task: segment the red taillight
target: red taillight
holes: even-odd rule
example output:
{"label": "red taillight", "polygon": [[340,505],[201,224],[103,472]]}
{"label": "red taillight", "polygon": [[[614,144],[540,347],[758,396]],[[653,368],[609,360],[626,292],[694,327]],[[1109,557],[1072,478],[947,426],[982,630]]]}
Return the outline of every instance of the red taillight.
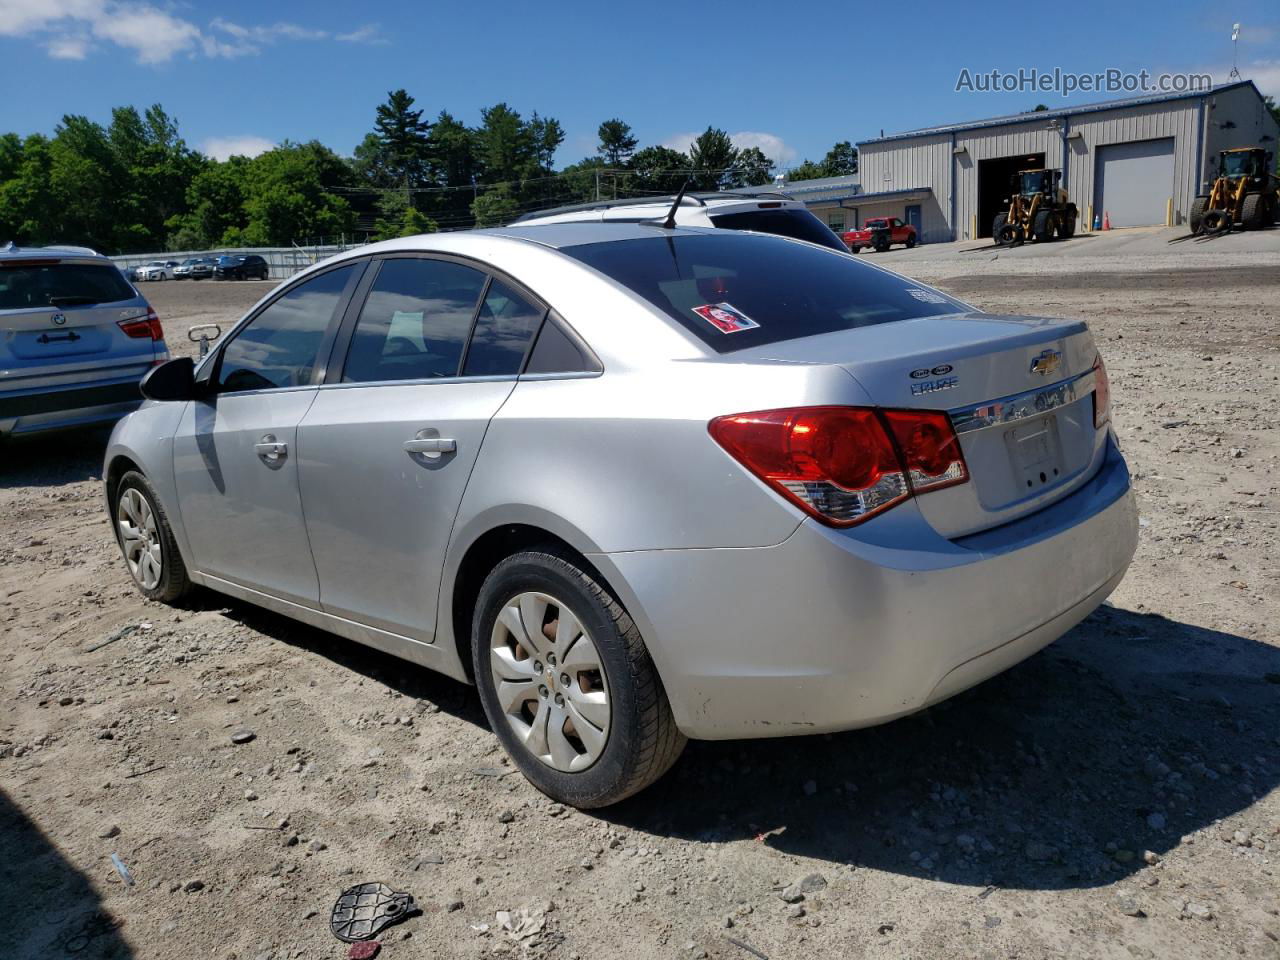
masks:
{"label": "red taillight", "polygon": [[1094,418],[1095,428],[1099,429],[1110,420],[1110,394],[1109,379],[1104,362],[1099,353],[1095,358],[1093,366],[1095,388],[1094,393]]}
{"label": "red taillight", "polygon": [[159,319],[153,308],[149,308],[146,316],[117,322],[119,326],[125,334],[131,338],[142,339],[149,339],[153,341],[163,340],[163,330]]}
{"label": "red taillight", "polygon": [[753,412],[715,418],[708,426],[713,438],[756,476],[811,515],[830,525],[850,526],[863,521],[917,494],[966,481],[967,473],[956,437],[945,414],[932,412],[890,411],[851,407],[803,407]]}
{"label": "red taillight", "polygon": [[884,415],[897,442],[907,469],[911,486],[916,493],[926,492],[965,482],[969,477],[957,437],[947,414],[934,411],[885,411]]}

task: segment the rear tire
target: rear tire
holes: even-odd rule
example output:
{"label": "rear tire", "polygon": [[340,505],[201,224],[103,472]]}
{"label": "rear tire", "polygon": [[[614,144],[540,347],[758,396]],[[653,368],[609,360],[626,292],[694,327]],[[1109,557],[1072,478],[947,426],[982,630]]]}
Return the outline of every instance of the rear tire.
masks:
{"label": "rear tire", "polygon": [[116,537],[136,586],[150,600],[173,604],[189,592],[192,586],[166,514],[154,490],[144,475],[136,471],[128,471],[121,479],[113,496],[111,519]]}
{"label": "rear tire", "polygon": [[[472,633],[473,671],[483,706],[495,735],[529,781],[550,798],[580,808],[596,808],[618,802],[656,781],[675,763],[687,742],[676,726],[662,683],[633,620],[608,590],[574,560],[550,547],[515,554],[499,563],[484,581],[477,600]],[[593,738],[579,737],[573,725],[589,715],[576,709],[584,694],[595,692],[595,711],[604,711],[603,746],[593,723]],[[598,667],[573,677],[565,685],[556,671],[587,659],[577,651],[584,640]],[[557,641],[559,625],[577,620],[581,633],[566,632],[564,645]],[[526,609],[540,621],[525,629]],[[527,608],[518,599],[536,597]],[[566,743],[575,751],[565,754]]]}
{"label": "rear tire", "polygon": [[1001,213],[994,218],[992,228],[992,234],[993,242],[998,244],[1002,242],[1000,239],[1002,233],[1007,222],[1007,214]]}
{"label": "rear tire", "polygon": [[913,233],[908,235],[905,244],[906,248],[911,249],[916,245],[917,241],[916,235]]}
{"label": "rear tire", "polygon": [[859,253],[862,248],[860,245],[853,245],[850,249],[851,253],[855,255]]}

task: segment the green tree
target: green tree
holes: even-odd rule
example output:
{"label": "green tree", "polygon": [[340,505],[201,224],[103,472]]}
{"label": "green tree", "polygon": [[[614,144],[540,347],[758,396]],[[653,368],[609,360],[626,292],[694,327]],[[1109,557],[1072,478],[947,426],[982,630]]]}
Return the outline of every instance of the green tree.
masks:
{"label": "green tree", "polygon": [[374,234],[371,239],[377,241],[437,232],[438,227],[436,222],[411,205],[405,202],[403,193],[398,190],[385,194],[379,205],[380,216],[375,222]]}
{"label": "green tree", "polygon": [[674,193],[690,178],[691,160],[684,153],[662,146],[652,146],[642,149],[633,155],[629,164],[631,190],[642,195]]}
{"label": "green tree", "polygon": [[825,155],[822,165],[826,172],[824,176],[844,176],[858,173],[858,151],[850,141],[842,141],[835,144]]}
{"label": "green tree", "polygon": [[403,88],[389,92],[387,101],[377,107],[374,128],[381,150],[376,153],[376,160],[382,165],[377,175],[399,186],[407,193],[414,187],[422,185],[427,180],[428,168],[430,123],[422,119],[423,110],[413,110],[414,99]]}
{"label": "green tree", "polygon": [[738,152],[725,130],[709,127],[692,143],[689,155],[690,164],[694,169],[691,179],[696,189],[712,191],[732,183],[733,172],[738,156]]}
{"label": "green tree", "polygon": [[638,144],[637,138],[632,135],[632,128],[620,119],[612,118],[601,123],[598,129],[598,153],[608,167],[617,168],[622,167],[630,160]]}
{"label": "green tree", "polygon": [[504,184],[481,194],[471,205],[471,211],[477,227],[497,226],[507,224],[519,215],[519,204],[511,195],[509,188]]}
{"label": "green tree", "polygon": [[[53,162],[51,143],[47,137],[33,133],[22,141],[20,154],[15,158],[10,156],[7,163],[13,166],[13,175],[0,183],[0,242],[14,241],[21,245],[35,245],[51,242],[56,235],[55,202],[50,186],[50,179]],[[12,150],[12,140],[6,149]]]}
{"label": "green tree", "polygon": [[740,151],[735,164],[732,176],[734,182],[729,186],[753,186],[766,184],[772,181],[774,164],[758,147],[750,147]]}
{"label": "green tree", "polygon": [[825,164],[818,163],[805,159],[802,163],[786,172],[789,181],[796,181],[818,179],[827,176]]}
{"label": "green tree", "polygon": [[245,224],[243,228],[231,228],[224,236],[224,243],[238,241],[251,246],[287,245],[292,242],[302,243],[318,237],[331,237],[354,231],[354,218],[349,203],[333,189],[354,186],[350,168],[342,159],[317,141],[302,144],[285,143],[252,159],[245,170],[244,193]]}
{"label": "green tree", "polygon": [[[441,111],[434,124],[429,136],[429,150],[434,184],[440,187],[456,188],[430,195],[427,206],[435,217],[448,226],[465,226],[471,224],[470,204],[475,197],[474,188],[477,169],[475,132],[446,111]],[[457,188],[473,187],[472,192]]]}

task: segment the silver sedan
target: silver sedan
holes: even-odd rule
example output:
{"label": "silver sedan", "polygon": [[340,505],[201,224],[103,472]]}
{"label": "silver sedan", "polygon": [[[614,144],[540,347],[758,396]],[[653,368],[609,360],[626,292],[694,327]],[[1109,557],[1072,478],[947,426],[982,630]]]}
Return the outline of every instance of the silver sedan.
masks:
{"label": "silver sedan", "polygon": [[405,238],[354,250],[301,273],[264,298],[200,363],[181,358],[155,369],[142,385],[149,402],[117,426],[106,455],[106,503],[132,577],[149,598],[175,603],[195,584],[238,597],[477,685],[494,732],[527,778],[552,797],[584,808],[612,803],[652,783],[677,760],[686,738],[767,737],[841,730],[888,721],[949,697],[1035,653],[1089,614],[1121,580],[1135,549],[1137,523],[1127,470],[1111,427],[1107,373],[1084,322],[986,315],[938,291],[817,244],[752,233],[631,223],[534,226]]}

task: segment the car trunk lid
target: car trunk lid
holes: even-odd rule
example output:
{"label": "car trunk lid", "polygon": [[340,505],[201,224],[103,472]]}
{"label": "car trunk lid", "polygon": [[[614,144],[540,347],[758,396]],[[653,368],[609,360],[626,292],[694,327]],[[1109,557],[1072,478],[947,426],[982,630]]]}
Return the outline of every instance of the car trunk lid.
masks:
{"label": "car trunk lid", "polygon": [[1105,438],[1094,426],[1093,397],[1095,347],[1083,321],[968,313],[923,317],[773,344],[734,354],[735,358],[834,363],[848,371],[878,407],[948,411],[959,438],[970,477],[969,482],[931,493],[916,500],[921,511],[940,535],[955,538],[1006,523],[1050,504],[1085,482],[1101,461]]}

